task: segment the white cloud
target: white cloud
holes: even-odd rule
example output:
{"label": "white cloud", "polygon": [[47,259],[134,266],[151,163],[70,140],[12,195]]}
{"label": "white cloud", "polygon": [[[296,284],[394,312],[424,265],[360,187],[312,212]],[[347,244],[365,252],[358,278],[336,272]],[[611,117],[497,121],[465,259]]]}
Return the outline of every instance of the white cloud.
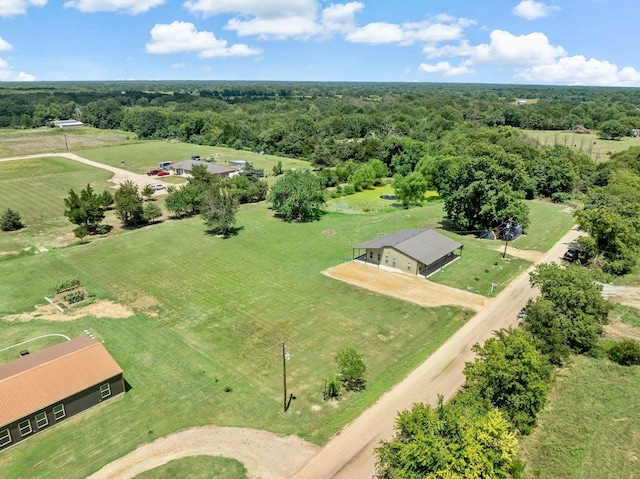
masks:
{"label": "white cloud", "polygon": [[355,30],[355,14],[363,10],[364,6],[361,2],[351,2],[344,4],[331,4],[321,12],[321,23],[325,32],[329,33],[347,33]]}
{"label": "white cloud", "polygon": [[235,31],[238,36],[251,36],[256,35],[262,38],[267,38],[272,37],[278,39],[283,39],[289,37],[308,37],[313,35],[319,33],[319,28],[313,19],[298,16],[278,17],[276,18],[255,18],[247,20],[236,18],[230,19],[225,28],[231,30]]}
{"label": "white cloud", "polygon": [[36,79],[35,76],[22,72],[15,74],[12,70],[8,62],[2,58],[0,58],[0,81],[33,81]]}
{"label": "white cloud", "polygon": [[426,73],[442,73],[448,76],[460,75],[469,74],[475,71],[464,65],[454,66],[448,62],[444,61],[438,63],[434,65],[425,63],[422,63],[419,67],[419,71]]}
{"label": "white cloud", "polygon": [[4,51],[11,50],[13,49],[12,45],[1,37],[0,38],[0,51]]}
{"label": "white cloud", "polygon": [[630,66],[619,69],[616,65],[609,62],[592,58],[588,60],[582,55],[575,56],[566,56],[553,63],[542,65],[536,65],[518,72],[516,77],[529,82],[536,82],[554,84],[608,86],[640,86],[640,72]]}
{"label": "white cloud", "polygon": [[550,5],[532,0],[524,0],[512,9],[513,14],[524,18],[528,20],[532,20],[549,16],[555,11],[560,10],[560,7]]}
{"label": "white cloud", "polygon": [[473,25],[475,21],[463,18],[459,19],[445,15],[439,15],[433,19],[420,22],[397,24],[378,22],[368,24],[355,30],[346,36],[346,40],[356,43],[380,44],[387,43],[398,43],[402,45],[411,45],[415,43],[451,41],[462,38],[464,28]]}
{"label": "white cloud", "polygon": [[289,16],[298,17],[312,17],[316,15],[318,8],[318,2],[315,0],[189,0],[184,3],[185,8],[193,13],[197,13],[206,17],[224,13],[246,15],[261,18],[276,18]]}
{"label": "white cloud", "polygon": [[542,32],[534,32],[529,34],[516,36],[506,31],[495,30],[490,33],[491,44],[482,44],[475,47],[470,59],[471,63],[480,64],[536,65],[553,62],[557,58],[566,55],[566,51],[560,46],[554,46],[550,44],[548,38]]}
{"label": "white cloud", "polygon": [[70,8],[75,8],[86,13],[113,11],[118,11],[127,12],[133,14],[137,14],[145,12],[166,2],[163,0],[70,0],[65,2],[64,6]]}
{"label": "white cloud", "polygon": [[28,8],[32,6],[39,7],[45,6],[48,0],[0,0],[0,17],[4,16],[5,17],[17,15],[21,14],[25,14]]}
{"label": "white cloud", "polygon": [[200,58],[209,58],[256,55],[260,53],[259,49],[252,48],[244,44],[236,44],[229,46],[226,40],[217,39],[213,33],[205,31],[198,32],[192,23],[175,21],[170,24],[157,24],[150,30],[151,40],[146,46],[146,52],[154,54],[164,54],[188,52],[196,52]]}
{"label": "white cloud", "polygon": [[347,41],[358,43],[376,44],[393,43],[398,43],[402,42],[404,37],[402,28],[399,25],[382,22],[374,22],[366,25],[347,35],[346,37]]}

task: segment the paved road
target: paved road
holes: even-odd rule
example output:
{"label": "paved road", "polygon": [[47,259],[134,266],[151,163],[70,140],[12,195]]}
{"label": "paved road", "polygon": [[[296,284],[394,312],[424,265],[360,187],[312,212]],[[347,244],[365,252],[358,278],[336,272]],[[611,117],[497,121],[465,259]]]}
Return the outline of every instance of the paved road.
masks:
{"label": "paved road", "polygon": [[[131,180],[141,188],[150,183],[156,183],[163,184],[166,188],[171,184],[164,182],[158,178],[152,177],[146,175],[134,173],[123,169],[107,165],[84,158],[72,153],[62,153],[49,153],[29,155],[5,158],[0,158],[0,162],[5,161],[11,161],[25,159],[30,159],[48,157],[61,157],[82,163],[86,165],[112,172],[115,175],[109,180],[118,185],[127,180]],[[163,194],[162,191],[157,191],[155,195]]]}
{"label": "paved road", "polygon": [[[514,325],[517,321],[517,313],[526,303],[528,299],[536,297],[538,292],[529,286],[529,275],[533,266],[513,281],[497,296],[487,301],[486,306],[423,363],[413,371],[400,383],[381,397],[378,402],[345,427],[292,477],[296,479],[371,479],[375,472],[375,461],[374,450],[381,440],[392,439],[395,419],[399,411],[410,409],[415,402],[422,402],[436,406],[439,393],[448,401],[460,388],[464,381],[463,369],[466,362],[473,360],[472,345],[478,342],[482,342],[491,337],[494,331]],[[570,243],[582,233],[572,228],[539,262],[559,262]]]}

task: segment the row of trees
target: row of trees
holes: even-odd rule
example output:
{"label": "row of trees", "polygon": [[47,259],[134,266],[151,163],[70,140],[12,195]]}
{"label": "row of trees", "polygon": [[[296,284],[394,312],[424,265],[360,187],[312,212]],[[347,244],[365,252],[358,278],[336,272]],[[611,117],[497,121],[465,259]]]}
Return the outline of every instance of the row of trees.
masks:
{"label": "row of trees", "polygon": [[598,339],[611,306],[601,295],[601,287],[594,283],[590,270],[577,266],[564,267],[554,264],[546,264],[538,267],[531,277],[531,284],[541,289],[537,301],[530,301],[526,308],[526,320],[523,328],[498,331],[495,337],[473,347],[476,356],[474,361],[466,364],[464,371],[466,379],[462,392],[445,405],[441,399],[436,408],[423,404],[415,404],[411,410],[400,413],[396,421],[396,435],[391,441],[384,441],[376,451],[378,477],[385,479],[416,478],[518,478],[524,467],[516,458],[517,434],[530,434],[535,425],[537,416],[546,403],[553,379],[553,364],[563,364],[570,353],[595,354],[598,347]]}

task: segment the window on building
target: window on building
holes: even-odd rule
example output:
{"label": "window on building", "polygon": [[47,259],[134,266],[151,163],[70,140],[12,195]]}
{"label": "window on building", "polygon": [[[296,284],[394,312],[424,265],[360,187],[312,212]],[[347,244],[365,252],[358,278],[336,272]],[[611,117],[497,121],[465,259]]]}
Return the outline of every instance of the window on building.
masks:
{"label": "window on building", "polygon": [[385,263],[388,264],[389,262],[389,257],[387,254],[385,257]]}
{"label": "window on building", "polygon": [[35,418],[37,428],[39,429],[46,426],[48,424],[48,420],[47,416],[45,412],[43,412],[36,415]]}
{"label": "window on building", "polygon": [[393,258],[392,261],[392,266],[395,267],[396,265],[396,258]]}
{"label": "window on building", "polygon": [[26,420],[19,423],[18,426],[21,436],[25,436],[31,433],[32,431],[31,424],[29,420]]}
{"label": "window on building", "polygon": [[65,417],[65,411],[64,406],[63,404],[59,404],[53,408],[53,411],[55,420],[59,420]]}
{"label": "window on building", "polygon": [[110,396],[111,394],[110,385],[107,383],[104,384],[100,386],[100,390],[101,396],[103,399]]}
{"label": "window on building", "polygon": [[407,265],[407,270],[410,271],[411,271],[412,267],[412,263],[410,262],[408,262]]}
{"label": "window on building", "polygon": [[12,442],[10,433],[8,429],[7,429],[0,431],[0,447],[4,446],[11,443]]}
{"label": "window on building", "polygon": [[372,259],[373,257],[373,253],[371,250],[369,253],[369,258]]}

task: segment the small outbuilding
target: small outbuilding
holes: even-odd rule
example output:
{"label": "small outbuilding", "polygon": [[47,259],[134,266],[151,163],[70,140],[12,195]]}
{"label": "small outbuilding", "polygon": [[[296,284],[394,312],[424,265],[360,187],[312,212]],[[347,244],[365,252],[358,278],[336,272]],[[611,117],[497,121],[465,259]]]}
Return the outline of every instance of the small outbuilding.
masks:
{"label": "small outbuilding", "polygon": [[199,160],[193,160],[186,160],[169,165],[169,169],[173,171],[177,175],[187,176],[191,174],[191,171],[195,165],[204,165],[209,173],[210,173],[223,178],[228,177],[232,173],[237,171],[238,169]]}
{"label": "small outbuilding", "polygon": [[55,127],[64,128],[77,127],[84,126],[84,123],[81,122],[77,120],[71,119],[67,119],[69,120],[56,120],[52,122]]}
{"label": "small outbuilding", "polygon": [[123,371],[101,343],[88,337],[82,336],[32,354],[27,354],[12,362],[0,365],[0,451],[89,408],[121,394],[125,392]]}
{"label": "small outbuilding", "polygon": [[463,245],[456,241],[432,229],[407,229],[396,233],[384,235],[355,247],[353,256],[355,260],[415,275],[421,275],[427,277],[461,256]]}

